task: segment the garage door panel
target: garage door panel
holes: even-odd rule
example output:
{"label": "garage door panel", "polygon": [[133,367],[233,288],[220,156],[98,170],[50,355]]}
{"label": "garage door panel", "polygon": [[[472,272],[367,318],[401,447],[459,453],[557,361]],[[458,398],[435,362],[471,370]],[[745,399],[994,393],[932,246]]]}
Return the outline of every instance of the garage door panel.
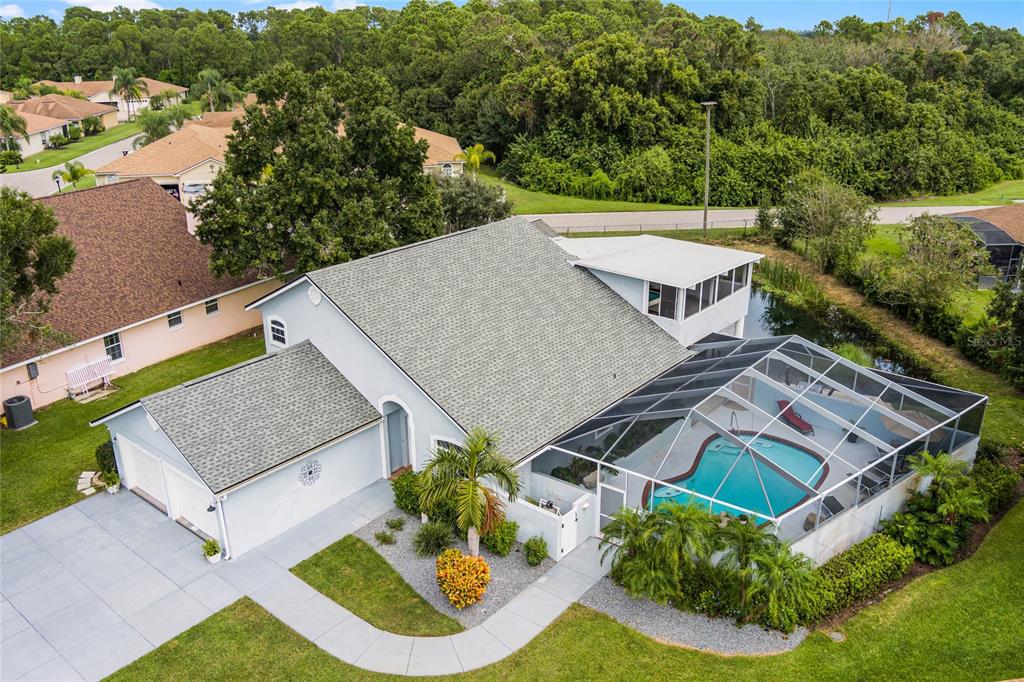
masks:
{"label": "garage door panel", "polygon": [[162,504],[167,504],[161,469],[161,464],[159,459],[131,441],[122,437],[119,440],[119,447],[125,471],[125,483],[128,488],[139,488],[150,497]]}
{"label": "garage door panel", "polygon": [[209,490],[169,464],[165,468],[168,492],[171,502],[171,513],[175,520],[182,518],[212,537],[219,537],[216,513],[207,511],[213,497]]}

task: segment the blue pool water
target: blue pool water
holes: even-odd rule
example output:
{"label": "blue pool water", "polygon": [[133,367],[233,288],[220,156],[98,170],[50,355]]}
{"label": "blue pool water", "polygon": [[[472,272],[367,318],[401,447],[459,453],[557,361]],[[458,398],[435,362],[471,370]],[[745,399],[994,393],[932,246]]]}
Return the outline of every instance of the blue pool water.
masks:
{"label": "blue pool water", "polygon": [[[724,437],[718,437],[707,444],[694,472],[689,476],[672,483],[687,489],[770,517],[773,513],[778,516],[798,503],[806,496],[804,491],[770,467],[761,463],[756,470],[752,456],[745,452],[720,490],[719,486],[740,454],[740,447]],[[756,438],[754,445],[763,456],[813,487],[817,483],[821,462],[813,455],[796,446],[763,435]],[[662,485],[654,489],[654,506],[670,500],[684,504],[691,502],[711,509],[715,513],[722,511],[734,514],[740,513],[727,506],[714,503]],[[749,442],[754,436],[740,434],[739,439]],[[758,480],[758,472],[764,485],[764,491]]]}

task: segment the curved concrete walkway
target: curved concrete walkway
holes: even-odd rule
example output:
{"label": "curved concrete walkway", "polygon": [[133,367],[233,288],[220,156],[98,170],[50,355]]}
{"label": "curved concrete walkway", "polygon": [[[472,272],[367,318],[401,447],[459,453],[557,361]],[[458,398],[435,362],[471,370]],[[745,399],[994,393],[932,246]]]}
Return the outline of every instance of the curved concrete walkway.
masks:
{"label": "curved concrete walkway", "polygon": [[[10,186],[28,193],[34,197],[46,196],[56,192],[56,185],[52,177],[53,170],[62,164],[56,164],[51,166],[22,172],[0,174],[0,185]],[[134,135],[89,152],[73,159],[81,162],[86,168],[95,169],[123,156],[123,152],[132,150],[134,141],[140,135]]]}
{"label": "curved concrete walkway", "polygon": [[[392,634],[374,627],[317,591],[289,572],[285,572],[249,594],[254,600],[286,624],[338,659],[363,669],[382,673],[418,676],[456,674],[495,663],[528,643],[605,575],[608,567],[601,567],[597,539],[591,539],[568,555],[529,587],[496,611],[482,624],[451,636],[435,637],[416,637]],[[247,555],[235,562],[240,564],[246,561]]]}

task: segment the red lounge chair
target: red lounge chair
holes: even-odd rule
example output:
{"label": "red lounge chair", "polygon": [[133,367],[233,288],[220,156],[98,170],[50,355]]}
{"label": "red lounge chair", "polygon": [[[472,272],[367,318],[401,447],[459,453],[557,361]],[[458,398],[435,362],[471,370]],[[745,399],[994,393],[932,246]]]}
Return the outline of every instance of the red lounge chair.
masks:
{"label": "red lounge chair", "polygon": [[782,410],[781,416],[787,424],[803,434],[814,434],[813,426],[791,407],[790,402],[786,400],[777,400],[778,407]]}

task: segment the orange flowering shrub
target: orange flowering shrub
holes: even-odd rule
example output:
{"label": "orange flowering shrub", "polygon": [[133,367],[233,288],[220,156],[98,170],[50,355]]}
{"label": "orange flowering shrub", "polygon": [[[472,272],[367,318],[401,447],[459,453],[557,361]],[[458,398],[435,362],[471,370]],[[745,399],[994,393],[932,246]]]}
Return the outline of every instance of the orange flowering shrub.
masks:
{"label": "orange flowering shrub", "polygon": [[465,555],[458,549],[448,549],[438,556],[436,562],[436,578],[441,591],[458,610],[476,603],[482,599],[490,579],[490,569],[484,558]]}

